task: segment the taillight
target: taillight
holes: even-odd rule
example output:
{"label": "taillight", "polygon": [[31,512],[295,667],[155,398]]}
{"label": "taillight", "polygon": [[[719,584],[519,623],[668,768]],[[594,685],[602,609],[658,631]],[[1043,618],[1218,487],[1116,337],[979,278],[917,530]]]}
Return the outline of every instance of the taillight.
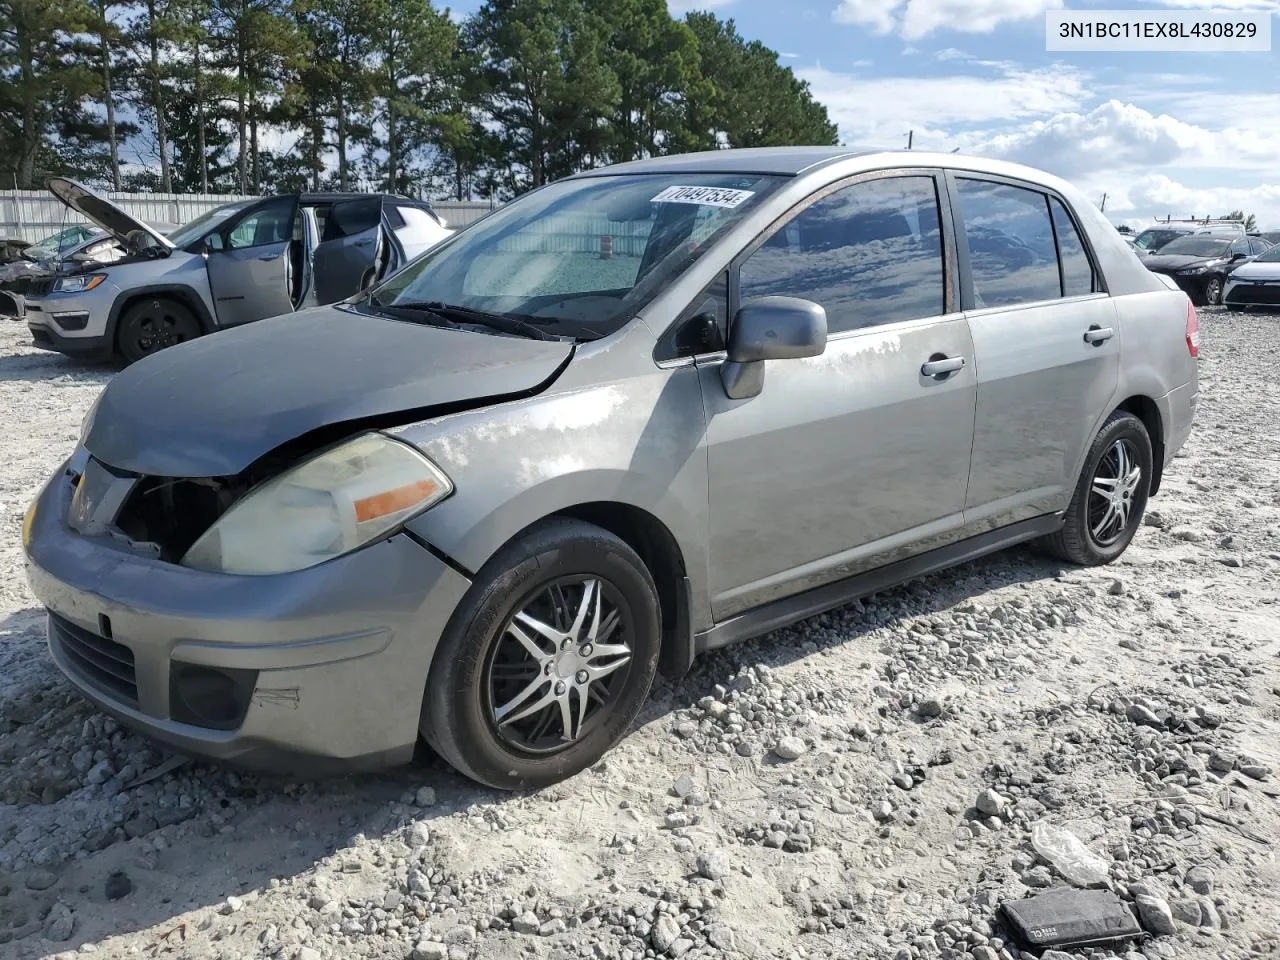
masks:
{"label": "taillight", "polygon": [[1192,358],[1198,358],[1199,352],[1199,337],[1198,316],[1194,305],[1188,299],[1188,309],[1185,333],[1186,342],[1189,353]]}

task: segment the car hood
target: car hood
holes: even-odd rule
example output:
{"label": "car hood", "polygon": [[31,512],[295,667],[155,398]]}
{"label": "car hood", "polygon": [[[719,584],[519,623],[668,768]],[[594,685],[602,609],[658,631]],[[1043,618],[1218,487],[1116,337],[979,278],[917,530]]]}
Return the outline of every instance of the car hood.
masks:
{"label": "car hood", "polygon": [[121,371],[103,392],[84,443],[89,452],[110,467],[145,475],[175,477],[233,476],[284,444],[327,427],[339,436],[345,431],[407,422],[467,406],[530,395],[552,383],[573,354],[573,343],[534,340],[423,326],[330,305],[251,324],[164,350]]}
{"label": "car hood", "polygon": [[1244,263],[1231,272],[1232,279],[1263,280],[1280,280],[1280,261],[1260,261],[1253,260]]}
{"label": "car hood", "polygon": [[1164,255],[1157,253],[1142,258],[1142,263],[1150,269],[1160,271],[1170,271],[1183,269],[1202,264],[1220,261],[1225,259],[1220,257],[1206,257],[1182,254],[1174,255]]}
{"label": "car hood", "polygon": [[16,260],[12,262],[0,265],[0,284],[28,277],[52,275],[55,271],[48,263],[40,263],[27,260]]}
{"label": "car hood", "polygon": [[101,227],[123,243],[127,243],[129,235],[136,231],[142,231],[163,248],[173,250],[173,244],[159,231],[150,225],[134,217],[108,199],[101,196],[82,184],[66,178],[54,178],[47,181],[46,187],[67,206]]}

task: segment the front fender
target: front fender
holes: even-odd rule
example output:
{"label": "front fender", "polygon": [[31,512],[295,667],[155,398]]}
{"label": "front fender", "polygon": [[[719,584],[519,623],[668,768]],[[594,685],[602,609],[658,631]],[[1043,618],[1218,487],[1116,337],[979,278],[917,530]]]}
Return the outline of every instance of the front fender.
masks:
{"label": "front fender", "polygon": [[451,477],[455,494],[408,524],[408,528],[469,572],[476,571],[505,544],[539,519],[586,504],[616,503],[644,511],[664,525],[680,549],[692,587],[692,612],[695,630],[710,626],[710,605],[707,597],[708,487],[704,413],[696,370],[690,367],[652,370],[598,385],[554,390],[534,397],[464,412],[400,429],[396,434],[419,447]]}

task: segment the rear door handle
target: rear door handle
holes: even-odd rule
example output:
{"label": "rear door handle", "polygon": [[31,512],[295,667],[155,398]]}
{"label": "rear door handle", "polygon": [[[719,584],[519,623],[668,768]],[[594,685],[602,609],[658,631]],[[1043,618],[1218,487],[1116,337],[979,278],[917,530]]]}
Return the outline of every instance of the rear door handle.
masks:
{"label": "rear door handle", "polygon": [[932,377],[938,379],[943,379],[962,369],[966,362],[964,357],[947,357],[943,355],[936,355],[920,367],[921,375],[925,377]]}
{"label": "rear door handle", "polygon": [[1085,342],[1096,346],[1100,345],[1115,336],[1113,328],[1103,328],[1095,324],[1088,329],[1083,336]]}

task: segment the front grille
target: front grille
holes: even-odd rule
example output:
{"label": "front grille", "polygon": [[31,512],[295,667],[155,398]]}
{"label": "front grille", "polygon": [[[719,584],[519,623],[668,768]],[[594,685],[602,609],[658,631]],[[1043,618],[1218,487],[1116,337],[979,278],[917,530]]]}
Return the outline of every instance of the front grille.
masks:
{"label": "front grille", "polygon": [[29,280],[25,294],[27,297],[43,297],[49,295],[52,291],[57,278],[51,277],[45,277],[41,278],[33,278]]}
{"label": "front grille", "polygon": [[1231,289],[1227,300],[1229,304],[1248,305],[1262,305],[1275,306],[1280,305],[1280,284],[1239,284]]}
{"label": "front grille", "polygon": [[98,634],[84,629],[51,612],[49,619],[49,639],[77,677],[116,700],[136,707],[138,700],[134,656],[130,649]]}

